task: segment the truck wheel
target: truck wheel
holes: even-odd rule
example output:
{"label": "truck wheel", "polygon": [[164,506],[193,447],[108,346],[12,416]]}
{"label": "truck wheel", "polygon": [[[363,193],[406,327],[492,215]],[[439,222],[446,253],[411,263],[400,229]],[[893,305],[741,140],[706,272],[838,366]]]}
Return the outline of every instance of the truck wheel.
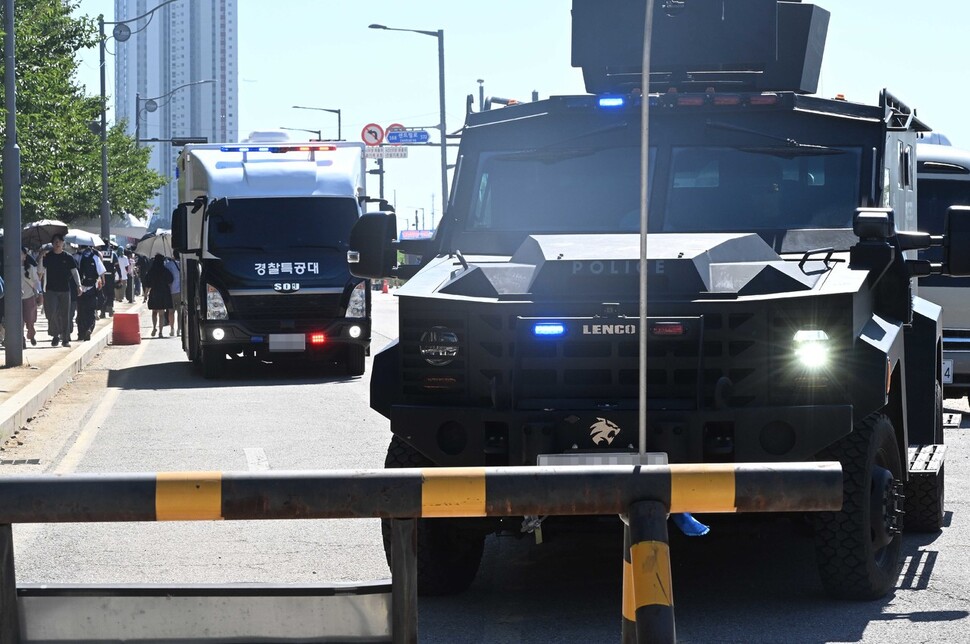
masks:
{"label": "truck wheel", "polygon": [[[944,518],[944,466],[941,467],[937,475],[912,475],[907,482],[905,496],[905,527],[908,532],[936,532],[942,529]],[[937,382],[934,423],[934,444],[944,445],[944,433],[942,417],[943,399],[942,386]]]}
{"label": "truck wheel", "polygon": [[197,323],[189,323],[182,327],[183,331],[183,335],[187,344],[187,353],[189,360],[193,362],[197,366],[201,364],[201,357],[200,340],[201,332]]}
{"label": "truck wheel", "polygon": [[350,376],[360,376],[364,374],[365,370],[365,347],[357,345],[347,345],[346,366],[347,371]]}
{"label": "truck wheel", "polygon": [[[422,596],[453,595],[466,590],[474,580],[483,554],[485,535],[483,531],[475,528],[473,522],[447,519],[417,519],[417,556],[418,594]],[[429,460],[394,435],[391,441],[385,463],[385,468],[409,468],[434,466]],[[382,534],[387,563],[391,567],[391,521],[384,519],[382,523]]]}
{"label": "truck wheel", "polygon": [[895,586],[901,565],[901,504],[900,491],[903,471],[893,425],[887,416],[877,413],[856,424],[853,432],[820,455],[823,460],[839,460],[843,470],[843,506],[840,511],[814,513],[816,559],[823,585],[829,595],[845,599],[868,600],[881,598]]}
{"label": "truck wheel", "polygon": [[214,347],[203,347],[201,352],[202,354],[202,360],[203,376],[207,379],[215,379],[220,377],[223,372],[226,360],[226,355],[224,351]]}

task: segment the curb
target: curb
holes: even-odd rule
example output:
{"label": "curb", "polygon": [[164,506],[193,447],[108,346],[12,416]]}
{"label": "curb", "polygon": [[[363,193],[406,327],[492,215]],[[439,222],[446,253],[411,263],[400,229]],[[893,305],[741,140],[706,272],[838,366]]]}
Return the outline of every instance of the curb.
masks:
{"label": "curb", "polygon": [[[52,365],[22,390],[11,397],[0,405],[0,436],[8,436],[25,425],[28,419],[34,415],[72,378],[78,373],[106,347],[113,328],[113,324],[105,324],[102,328],[95,331],[90,340],[79,344],[60,360]],[[144,303],[140,302],[124,312],[140,314],[144,307]]]}

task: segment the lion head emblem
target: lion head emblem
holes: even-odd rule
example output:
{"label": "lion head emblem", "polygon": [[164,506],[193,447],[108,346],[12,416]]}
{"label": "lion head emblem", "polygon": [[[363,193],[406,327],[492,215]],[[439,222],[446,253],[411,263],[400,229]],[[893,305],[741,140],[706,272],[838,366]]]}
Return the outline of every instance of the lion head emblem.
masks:
{"label": "lion head emblem", "polygon": [[621,431],[618,425],[604,418],[597,418],[596,422],[591,425],[590,430],[590,436],[594,444],[599,445],[603,444],[610,445],[614,439]]}

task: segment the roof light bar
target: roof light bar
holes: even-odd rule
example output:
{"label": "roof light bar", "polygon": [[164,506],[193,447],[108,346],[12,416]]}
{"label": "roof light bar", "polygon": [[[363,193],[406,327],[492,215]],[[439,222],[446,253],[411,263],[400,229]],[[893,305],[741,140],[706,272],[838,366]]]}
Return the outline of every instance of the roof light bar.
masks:
{"label": "roof light bar", "polygon": [[227,145],[219,148],[224,152],[259,152],[280,153],[293,152],[334,151],[338,148],[333,145],[290,145],[268,146]]}

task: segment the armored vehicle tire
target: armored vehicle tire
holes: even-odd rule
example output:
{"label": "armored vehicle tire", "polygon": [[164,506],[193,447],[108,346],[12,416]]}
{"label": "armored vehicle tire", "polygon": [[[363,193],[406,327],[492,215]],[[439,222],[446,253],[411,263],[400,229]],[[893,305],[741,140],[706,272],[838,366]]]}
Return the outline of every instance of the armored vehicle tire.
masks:
{"label": "armored vehicle tire", "polygon": [[366,359],[364,346],[351,345],[347,346],[346,365],[347,372],[351,376],[360,376],[364,374],[365,370],[365,363]]}
{"label": "armored vehicle tire", "polygon": [[[944,515],[944,466],[941,467],[937,475],[919,475],[911,476],[906,485],[905,500],[905,527],[908,532],[937,532],[943,527]],[[942,387],[937,383],[936,388],[934,443],[940,445],[944,444],[944,433],[942,417],[943,399]]]}
{"label": "armored vehicle tire", "polygon": [[[441,519],[418,519],[417,524],[417,558],[418,594],[422,596],[436,596],[457,594],[467,589],[473,581],[478,571],[484,548],[485,533],[469,525],[468,521]],[[434,466],[430,461],[394,435],[391,441],[385,463],[385,468],[409,468]],[[382,536],[387,562],[391,567],[391,520],[382,520]]]}
{"label": "armored vehicle tire", "polygon": [[847,599],[868,600],[882,597],[895,586],[901,564],[901,501],[899,493],[903,472],[894,429],[890,420],[884,414],[874,414],[857,424],[852,433],[825,451],[821,456],[825,460],[839,460],[843,469],[843,507],[839,512],[814,513],[816,558],[823,586],[831,596]]}
{"label": "armored vehicle tire", "polygon": [[207,379],[215,379],[221,377],[224,370],[226,359],[226,355],[224,351],[214,347],[203,347],[201,352],[202,356],[202,364],[203,376]]}

